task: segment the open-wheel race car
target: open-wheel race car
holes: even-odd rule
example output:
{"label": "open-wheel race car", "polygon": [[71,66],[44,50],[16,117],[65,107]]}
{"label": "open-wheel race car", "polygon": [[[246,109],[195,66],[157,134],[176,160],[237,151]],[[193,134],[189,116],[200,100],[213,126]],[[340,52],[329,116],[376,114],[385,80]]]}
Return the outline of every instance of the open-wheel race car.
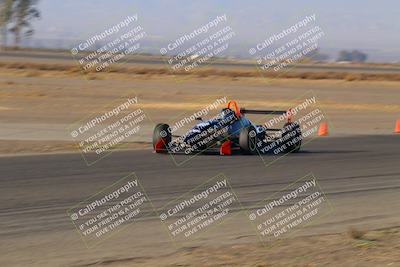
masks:
{"label": "open-wheel race car", "polygon": [[[227,107],[221,110],[218,115],[209,120],[205,121],[201,118],[196,118],[199,122],[182,136],[174,135],[172,129],[168,124],[160,123],[155,126],[153,133],[153,148],[156,153],[191,154],[214,152],[224,155],[231,155],[232,153],[251,154],[274,154],[294,152],[299,152],[302,141],[302,135],[299,123],[292,122],[292,116],[290,110],[286,111],[270,110],[251,110],[243,108],[239,109],[236,101],[229,101]],[[250,114],[284,116],[285,123],[283,127],[278,129],[274,128],[267,128],[266,125],[257,125],[251,122],[245,115]]]}

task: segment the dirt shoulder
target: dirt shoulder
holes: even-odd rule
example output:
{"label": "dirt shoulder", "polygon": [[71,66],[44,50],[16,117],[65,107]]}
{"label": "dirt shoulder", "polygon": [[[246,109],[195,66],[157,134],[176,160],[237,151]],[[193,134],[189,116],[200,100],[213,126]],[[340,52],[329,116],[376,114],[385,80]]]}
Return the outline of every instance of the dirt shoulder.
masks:
{"label": "dirt shoulder", "polygon": [[314,80],[302,79],[273,79],[262,77],[179,75],[165,75],[157,73],[120,73],[114,72],[83,75],[79,72],[70,72],[61,68],[52,70],[52,65],[35,65],[38,69],[32,69],[30,65],[16,65],[12,68],[0,68],[0,154],[39,153],[49,153],[69,151],[77,151],[67,128],[78,121],[86,119],[93,114],[99,114],[106,111],[106,107],[121,100],[126,96],[134,94],[140,99],[141,106],[152,121],[143,126],[143,130],[135,140],[129,140],[127,148],[142,148],[151,142],[152,130],[155,124],[160,122],[167,123],[180,114],[197,111],[221,96],[238,101],[240,107],[259,109],[286,109],[294,104],[293,100],[311,91],[316,96],[321,107],[329,117],[329,135],[368,134],[392,134],[400,109],[398,101],[400,94],[399,81],[351,81],[331,79]]}
{"label": "dirt shoulder", "polygon": [[253,243],[245,243],[236,245],[214,246],[200,246],[183,248],[172,254],[162,256],[135,258],[117,258],[96,262],[86,263],[79,266],[109,266],[113,267],[126,266],[140,266],[144,267],[155,266],[232,266],[285,267],[293,266],[300,267],[333,266],[361,266],[366,267],[389,266],[400,266],[400,229],[400,227],[387,229],[364,232],[353,229],[345,233],[291,238],[278,241],[266,247],[262,245]]}
{"label": "dirt shoulder", "polygon": [[76,64],[70,63],[69,64],[41,63],[0,62],[0,69],[4,72],[14,72],[23,73],[29,77],[46,76],[50,75],[55,76],[73,76],[84,75],[88,80],[97,79],[101,79],[110,74],[124,76],[129,75],[130,77],[135,76],[149,77],[154,76],[202,77],[221,77],[229,79],[236,78],[253,78],[288,79],[319,80],[334,80],[357,81],[400,81],[400,74],[395,72],[393,73],[374,73],[374,68],[365,72],[351,72],[351,67],[349,70],[343,69],[343,71],[331,71],[327,70],[315,71],[307,71],[297,70],[293,67],[287,70],[276,72],[275,71],[261,72],[257,69],[240,68],[234,69],[224,69],[213,67],[200,68],[189,72],[185,71],[172,72],[169,68],[162,66],[113,66],[102,72],[97,72],[96,70],[88,71],[83,71]]}
{"label": "dirt shoulder", "polygon": [[[63,141],[43,141],[21,140],[0,140],[0,156],[17,155],[32,154],[57,153],[75,153],[79,152],[78,146],[75,142]],[[151,144],[144,142],[136,142],[134,143],[122,143],[120,147],[117,148],[118,150],[147,149],[151,148]]]}

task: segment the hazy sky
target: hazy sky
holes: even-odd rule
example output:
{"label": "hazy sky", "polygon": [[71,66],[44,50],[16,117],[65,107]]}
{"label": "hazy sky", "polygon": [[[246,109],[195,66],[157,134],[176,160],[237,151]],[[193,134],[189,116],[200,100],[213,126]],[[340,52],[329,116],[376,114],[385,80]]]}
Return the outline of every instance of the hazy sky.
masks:
{"label": "hazy sky", "polygon": [[250,45],[262,40],[267,36],[295,23],[306,15],[316,14],[318,23],[325,32],[325,36],[321,43],[321,47],[332,48],[343,48],[347,49],[358,48],[391,52],[399,51],[400,37],[400,1],[392,0],[336,0],[332,1],[322,0],[309,1],[303,0],[276,0],[272,1],[252,0],[241,1],[237,0],[144,0],[140,1],[126,0],[69,0],[65,1],[47,0],[40,0],[39,8],[42,14],[42,19],[35,24],[36,33],[35,38],[58,39],[86,39],[90,36],[118,22],[128,15],[139,14],[139,23],[146,31],[150,40],[169,41],[207,22],[217,15],[224,14],[228,16],[229,24],[237,34],[235,41],[245,45]]}

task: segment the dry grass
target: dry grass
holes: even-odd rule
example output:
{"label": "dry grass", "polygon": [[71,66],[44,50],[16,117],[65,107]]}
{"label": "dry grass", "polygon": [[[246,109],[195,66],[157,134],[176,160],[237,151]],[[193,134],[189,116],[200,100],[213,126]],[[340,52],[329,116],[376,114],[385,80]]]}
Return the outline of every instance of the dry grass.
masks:
{"label": "dry grass", "polygon": [[27,71],[26,75],[29,77],[39,76],[41,72],[62,72],[68,74],[88,74],[90,79],[98,79],[98,76],[92,76],[95,74],[101,75],[103,73],[118,73],[149,76],[172,75],[185,76],[190,75],[200,77],[209,77],[211,76],[226,77],[234,79],[241,77],[263,77],[275,79],[294,79],[317,80],[327,79],[353,81],[369,80],[388,81],[400,81],[400,74],[394,73],[359,73],[337,72],[303,72],[297,71],[267,72],[262,72],[258,70],[251,71],[241,70],[223,70],[215,68],[199,68],[190,72],[182,71],[174,72],[167,68],[155,68],[135,67],[119,66],[117,65],[111,66],[100,72],[93,69],[86,71],[81,70],[78,65],[53,64],[37,63],[12,63],[0,62],[0,68],[6,69],[21,70]]}
{"label": "dry grass", "polygon": [[359,230],[353,227],[350,227],[347,232],[350,238],[351,237],[353,239],[362,239],[363,237],[366,233],[365,231]]}

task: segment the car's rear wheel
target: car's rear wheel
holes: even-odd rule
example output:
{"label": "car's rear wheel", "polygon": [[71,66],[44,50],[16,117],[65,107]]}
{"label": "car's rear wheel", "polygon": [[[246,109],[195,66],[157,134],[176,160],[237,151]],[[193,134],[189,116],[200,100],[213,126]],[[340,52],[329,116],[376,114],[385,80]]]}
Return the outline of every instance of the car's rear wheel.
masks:
{"label": "car's rear wheel", "polygon": [[155,126],[153,133],[153,147],[156,153],[165,153],[168,151],[167,148],[168,144],[171,142],[172,138],[171,134],[169,130],[169,125],[161,123]]}
{"label": "car's rear wheel", "polygon": [[241,129],[239,137],[239,145],[241,149],[244,154],[256,154],[257,152],[257,134],[256,129],[252,126],[248,126],[250,127],[243,128]]}
{"label": "car's rear wheel", "polygon": [[289,123],[289,122],[284,125],[282,134],[282,138],[286,147],[285,150],[286,153],[295,153],[299,151],[301,147],[302,141],[302,135],[301,131],[300,126],[298,123],[294,122]]}

